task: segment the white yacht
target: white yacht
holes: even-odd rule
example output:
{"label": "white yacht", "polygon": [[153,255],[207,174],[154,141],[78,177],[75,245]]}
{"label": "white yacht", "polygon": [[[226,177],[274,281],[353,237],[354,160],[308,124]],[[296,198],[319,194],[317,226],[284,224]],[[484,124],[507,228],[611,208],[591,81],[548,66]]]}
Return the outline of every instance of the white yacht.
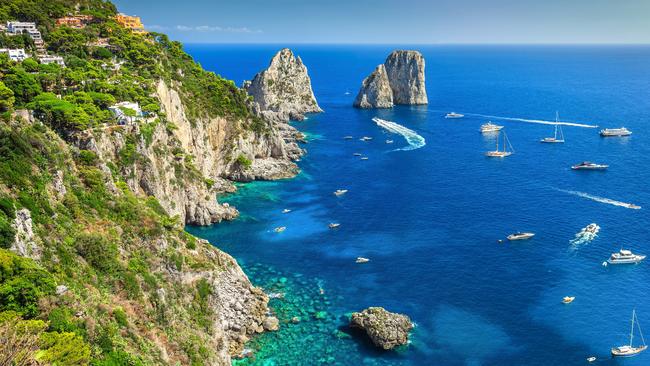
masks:
{"label": "white yacht", "polygon": [[370,261],[368,258],[362,257],[357,257],[355,261],[357,263],[366,263]]}
{"label": "white yacht", "polygon": [[500,136],[497,136],[496,141],[496,150],[487,152],[484,154],[488,157],[497,157],[501,158],[509,156],[513,154],[514,150],[504,130],[503,135],[503,151],[499,150],[499,144]]}
{"label": "white yacht", "polygon": [[482,125],[480,129],[480,132],[483,133],[491,133],[500,131],[503,127],[503,126],[498,125],[494,124],[490,121],[488,121],[488,123]]}
{"label": "white yacht", "polygon": [[[636,316],[635,310],[633,310],[631,324],[630,338],[629,345],[618,346],[611,349],[611,353],[613,357],[630,357],[635,356],[640,353],[646,350],[647,346],[643,337],[638,319]],[[634,331],[635,327],[635,322],[638,329],[642,342],[642,344],[636,347],[633,346]]]}
{"label": "white yacht", "polygon": [[463,114],[455,113],[456,112],[453,112],[446,114],[445,118],[449,119],[453,119],[462,118],[465,116]]}
{"label": "white yacht", "polygon": [[327,226],[331,229],[335,229],[339,227],[341,225],[338,223],[331,223]]}
{"label": "white yacht", "polygon": [[546,143],[563,143],[565,142],[563,132],[561,127],[559,124],[559,116],[557,112],[556,113],[556,119],[555,124],[554,137],[548,137],[544,138],[539,142]]}
{"label": "white yacht", "polygon": [[385,144],[393,144],[394,141],[389,139],[388,138],[385,142],[387,143]]}
{"label": "white yacht", "polygon": [[610,257],[607,261],[607,263],[612,264],[635,264],[640,262],[646,258],[646,255],[638,255],[633,253],[629,250],[622,249],[616,253],[612,253]]}
{"label": "white yacht", "polygon": [[280,233],[285,231],[286,229],[286,227],[282,226],[281,227],[277,227],[273,230],[277,233]]}
{"label": "white yacht", "polygon": [[606,128],[600,131],[600,135],[603,137],[615,137],[628,136],[632,134],[632,132],[626,128],[624,127],[620,127],[622,128],[618,128],[610,129]]}
{"label": "white yacht", "polygon": [[334,195],[339,196],[341,196],[348,192],[348,190],[346,189],[337,189],[334,193]]}
{"label": "white yacht", "polygon": [[360,137],[360,141],[369,141],[373,139],[372,137],[364,136],[361,139]]}
{"label": "white yacht", "polygon": [[574,170],[606,170],[609,166],[610,165],[603,164],[599,164],[586,161],[583,162],[572,166],[571,169]]}
{"label": "white yacht", "polygon": [[508,235],[507,239],[511,241],[522,240],[526,240],[531,238],[536,235],[535,234],[530,232],[519,232],[512,234]]}
{"label": "white yacht", "polygon": [[289,209],[283,209],[282,212],[284,214],[290,213],[292,211]]}

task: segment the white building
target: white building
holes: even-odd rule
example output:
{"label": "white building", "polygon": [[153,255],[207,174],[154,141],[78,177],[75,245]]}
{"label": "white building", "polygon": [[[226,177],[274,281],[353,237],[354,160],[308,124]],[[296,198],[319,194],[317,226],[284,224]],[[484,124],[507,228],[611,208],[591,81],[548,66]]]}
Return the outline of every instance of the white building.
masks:
{"label": "white building", "polygon": [[7,32],[13,34],[21,34],[26,31],[30,33],[33,32],[38,32],[40,38],[40,33],[36,27],[36,23],[32,22],[9,21],[7,24]]}
{"label": "white building", "polygon": [[46,64],[55,63],[63,67],[65,67],[65,63],[63,57],[59,56],[51,55],[46,55],[42,56],[39,56],[39,60],[41,64]]}
{"label": "white building", "polygon": [[[134,122],[138,119],[143,117],[142,110],[137,102],[128,102],[124,101],[126,102],[121,102],[107,108],[111,111],[118,121],[119,124],[130,124]],[[135,116],[127,116],[124,110],[131,110],[135,112]]]}
{"label": "white building", "polygon": [[9,56],[10,60],[17,62],[21,62],[28,58],[28,55],[26,54],[24,49],[0,49],[0,53],[7,53]]}

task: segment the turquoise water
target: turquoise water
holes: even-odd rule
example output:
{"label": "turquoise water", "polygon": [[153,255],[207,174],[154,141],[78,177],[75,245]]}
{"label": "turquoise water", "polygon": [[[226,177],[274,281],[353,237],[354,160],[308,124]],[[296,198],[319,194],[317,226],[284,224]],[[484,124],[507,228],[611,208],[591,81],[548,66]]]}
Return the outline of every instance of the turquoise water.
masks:
{"label": "turquoise water", "polygon": [[[623,267],[601,266],[610,253],[624,247],[650,255],[649,237],[650,119],[650,47],[522,46],[417,47],[426,57],[429,105],[369,111],[350,108],[361,81],[395,46],[303,46],[292,47],[308,66],[316,96],[324,112],[294,126],[312,136],[300,166],[303,173],[294,179],[276,182],[257,182],[242,186],[238,193],[221,199],[239,207],[242,218],[210,227],[187,229],[237,257],[255,284],[285,295],[270,302],[283,322],[281,332],[262,336],[250,343],[257,356],[240,362],[248,364],[544,365],[584,365],[588,356],[597,356],[597,365],[650,365],[650,352],[628,360],[612,360],[609,347],[626,343],[632,309],[636,308],[641,326],[650,330],[649,263]],[[373,305],[408,314],[417,324],[411,345],[396,352],[379,352],[345,326],[347,313]],[[264,68],[279,46],[189,46],[188,51],[205,67],[239,83]],[[562,121],[604,127],[627,127],[635,133],[629,138],[602,139],[595,128],[564,126],[565,145],[540,144],[539,139],[552,135],[554,127],[534,121],[554,121],[556,109]],[[504,160],[489,160],[482,153],[494,148],[494,138],[478,134],[478,128],[489,119],[504,126],[516,152]],[[569,243],[580,229],[593,222],[602,227],[597,239],[576,246]],[[574,172],[568,167],[585,159],[611,164],[607,172]],[[527,242],[498,243],[508,234],[518,230],[536,232],[535,238]],[[417,135],[391,125],[388,131],[371,120],[375,116],[407,128]],[[443,119],[450,110],[467,114],[462,120]],[[628,209],[606,199],[639,205],[641,210]],[[567,294],[577,299],[567,306],[560,302]],[[355,264],[356,256],[370,257],[370,263]],[[331,193],[340,188],[350,191],[338,198]],[[342,223],[338,230],[327,229],[330,222]],[[277,226],[287,226],[282,234],[272,231]],[[370,142],[358,141],[361,136],[374,137]],[[357,151],[370,159],[353,156]]]}

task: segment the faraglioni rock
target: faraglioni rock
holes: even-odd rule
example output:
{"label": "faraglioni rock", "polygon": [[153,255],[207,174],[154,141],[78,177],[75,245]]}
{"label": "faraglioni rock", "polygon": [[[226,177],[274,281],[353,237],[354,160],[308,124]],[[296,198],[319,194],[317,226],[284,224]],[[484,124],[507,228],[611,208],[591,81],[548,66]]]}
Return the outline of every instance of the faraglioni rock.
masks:
{"label": "faraglioni rock", "polygon": [[252,97],[262,112],[271,111],[278,115],[278,118],[286,121],[290,120],[303,120],[305,113],[318,113],[322,111],[317,102],[311,87],[311,81],[306,68],[300,57],[296,57],[290,49],[284,48],[273,57],[268,68],[255,75],[252,81],[246,81],[243,86]]}
{"label": "faraglioni rock", "polygon": [[381,307],[370,307],[360,312],[356,312],[351,315],[350,327],[363,329],[375,345],[385,350],[390,350],[398,346],[404,345],[408,343],[409,333],[414,326],[409,317],[402,314],[388,312],[388,311]]}
{"label": "faraglioni rock", "polygon": [[360,108],[389,108],[393,107],[393,94],[390,85],[385,66],[381,64],[366,78],[363,81],[362,86],[354,102],[354,106]]}
{"label": "faraglioni rock", "polygon": [[[420,52],[411,50],[396,50],[389,55],[383,65],[379,65],[375,71],[363,81],[361,88],[354,103],[355,108],[390,108],[395,104],[414,105],[428,104],[425,82],[425,63],[424,58]],[[390,88],[385,88],[387,83]]]}

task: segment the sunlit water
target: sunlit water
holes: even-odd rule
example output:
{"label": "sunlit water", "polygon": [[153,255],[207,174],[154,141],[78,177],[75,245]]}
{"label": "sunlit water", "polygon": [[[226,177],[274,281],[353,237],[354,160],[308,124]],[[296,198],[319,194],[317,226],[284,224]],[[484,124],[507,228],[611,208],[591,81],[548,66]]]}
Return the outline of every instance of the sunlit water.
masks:
{"label": "sunlit water", "polygon": [[[610,253],[624,247],[649,255],[650,149],[650,47],[416,47],[425,55],[429,105],[381,110],[358,110],[351,107],[362,79],[396,47],[386,46],[294,46],[310,71],[316,96],[324,112],[294,125],[311,136],[298,178],[279,182],[258,182],[240,187],[239,193],[224,199],[237,206],[243,215],[238,220],[209,227],[188,229],[238,258],[255,283],[286,298],[271,300],[283,323],[281,332],[262,336],[250,345],[258,350],[257,358],[243,361],[252,364],[284,364],[525,365],[584,365],[588,356],[597,356],[597,365],[650,365],[650,351],[625,361],[610,359],[609,348],[626,343],[632,309],[636,308],[641,325],[650,333],[650,263],[628,266],[601,266]],[[379,352],[345,327],[345,314],[373,305],[408,314],[417,324],[411,345],[397,352]],[[203,66],[239,83],[264,68],[279,46],[191,46],[187,49]],[[516,154],[500,160],[486,158],[483,152],[494,149],[495,139],[478,133],[479,126],[489,120],[504,126]],[[540,144],[539,139],[553,135],[553,126],[533,121],[554,121],[556,109],[562,121],[566,144]],[[600,225],[599,235],[586,245],[571,246],[576,233],[591,222]],[[634,134],[627,138],[601,138],[593,126],[630,128]],[[610,164],[606,172],[571,171],[570,165],[586,160]],[[506,235],[519,230],[536,232],[532,241],[499,243]],[[467,114],[464,119],[444,119],[450,111]],[[611,202],[636,204],[643,209],[629,209]],[[577,298],[568,306],[560,302],[567,294]],[[350,192],[338,198],[331,193],[339,188]],[[369,263],[355,264],[358,255],[371,259]],[[396,124],[382,125],[371,120],[375,117]],[[342,224],[336,231],[328,228],[330,221]],[[282,234],[272,231],[277,226],[287,226]],[[373,137],[372,141],[359,141],[362,136]],[[362,161],[354,152],[369,158]],[[296,325],[289,320],[299,315]]]}

